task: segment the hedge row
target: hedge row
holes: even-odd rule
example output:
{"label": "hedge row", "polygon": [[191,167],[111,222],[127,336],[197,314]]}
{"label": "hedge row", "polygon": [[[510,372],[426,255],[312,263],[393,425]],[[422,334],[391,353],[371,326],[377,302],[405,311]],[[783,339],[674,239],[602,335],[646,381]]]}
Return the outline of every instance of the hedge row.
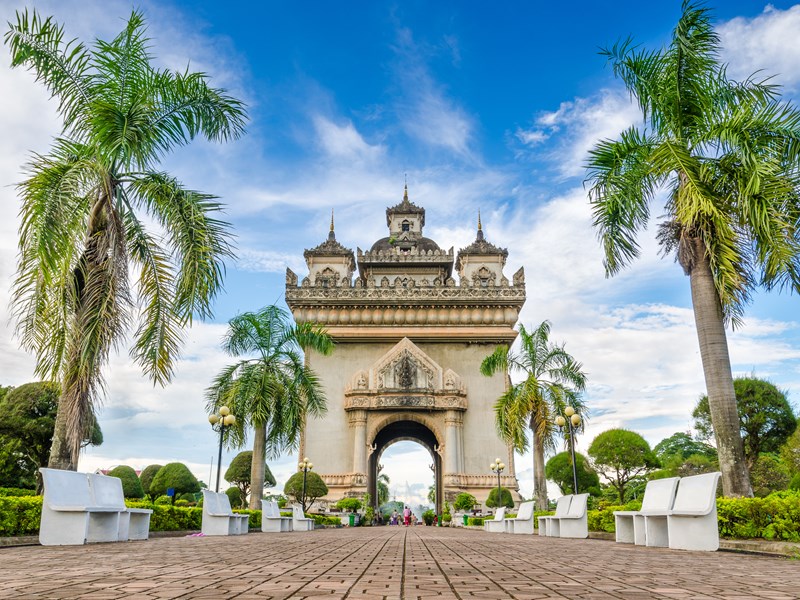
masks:
{"label": "hedge row", "polygon": [[[796,491],[775,492],[764,498],[718,498],[717,503],[720,536],[740,539],[759,538],[771,540],[800,541],[800,492]],[[0,496],[0,536],[32,535],[38,533],[42,502],[42,496]],[[127,502],[128,506],[149,508],[153,510],[150,527],[150,531],[164,531],[201,530],[202,508],[155,505],[147,502]],[[589,510],[587,515],[589,530],[614,532],[614,522],[613,511],[618,510],[636,510],[640,505],[632,503],[624,506],[608,506],[598,510]],[[261,529],[261,511],[235,510],[240,513],[249,515],[249,525],[251,529]],[[339,518],[311,514],[318,525],[340,525]],[[470,518],[469,525],[483,525],[483,518]],[[533,518],[553,513],[536,511]]]}
{"label": "hedge row", "polygon": [[36,491],[32,489],[12,488],[0,487],[0,497],[19,497],[34,496],[36,495]]}
{"label": "hedge row", "polygon": [[[0,537],[38,534],[41,516],[42,496],[29,496],[11,497],[0,497]],[[126,501],[126,505],[133,508],[148,508],[153,510],[150,523],[150,531],[200,531],[202,522],[202,507],[185,507],[158,505],[144,501]],[[261,529],[261,511],[237,510],[233,512],[249,515],[249,528],[257,530]],[[312,514],[310,516],[318,525],[335,525],[340,524],[339,518]],[[285,514],[291,517],[291,512]]]}

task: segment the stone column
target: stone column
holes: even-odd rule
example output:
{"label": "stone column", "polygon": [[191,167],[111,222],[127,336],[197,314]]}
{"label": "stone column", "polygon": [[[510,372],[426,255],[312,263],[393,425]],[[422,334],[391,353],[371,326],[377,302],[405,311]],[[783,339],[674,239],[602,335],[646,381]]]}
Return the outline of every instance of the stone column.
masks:
{"label": "stone column", "polygon": [[366,474],[367,470],[367,453],[366,424],[367,418],[366,411],[358,410],[349,412],[350,424],[353,429],[353,464],[352,473]]}
{"label": "stone column", "polygon": [[456,474],[462,472],[463,468],[463,463],[462,450],[463,446],[462,439],[462,425],[463,421],[461,411],[448,410],[445,416],[445,459],[444,472],[447,474]]}

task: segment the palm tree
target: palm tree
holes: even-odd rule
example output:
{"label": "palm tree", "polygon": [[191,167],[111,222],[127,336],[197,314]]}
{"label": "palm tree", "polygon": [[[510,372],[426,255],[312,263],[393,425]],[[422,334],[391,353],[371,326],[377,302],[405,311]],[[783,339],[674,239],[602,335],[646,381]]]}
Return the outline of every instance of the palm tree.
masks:
{"label": "palm tree", "polygon": [[704,7],[684,2],[683,11],[669,46],[659,51],[640,50],[627,41],[603,51],[642,111],[646,127],[627,129],[617,141],[601,140],[591,152],[588,167],[594,221],[604,248],[606,274],[612,276],[640,254],[635,235],[648,224],[651,201],[660,190],[667,190],[663,222],[659,225],[658,239],[666,255],[673,253],[690,279],[693,308],[726,496],[752,496],[752,491],[743,451],[725,329],[727,324],[738,325],[750,296],[756,286],[800,289],[800,198],[798,194],[800,155],[800,113],[778,99],[778,87],[751,77],[738,83],[727,79],[725,66],[719,62],[720,43]]}
{"label": "palm tree", "polygon": [[[205,74],[163,71],[153,68],[142,14],[133,11],[124,30],[110,42],[97,40],[90,49],[75,40],[65,42],[63,28],[51,19],[19,12],[5,35],[14,67],[25,66],[58,100],[63,126],[48,155],[35,155],[27,166],[29,177],[18,186],[22,200],[18,271],[13,290],[13,304],[22,346],[37,356],[36,375],[62,383],[49,466],[75,469],[82,441],[93,423],[94,408],[104,390],[102,372],[110,352],[123,341],[132,324],[136,324],[131,356],[155,382],[164,385],[170,380],[182,341],[182,329],[196,317],[210,317],[212,302],[222,284],[223,260],[231,255],[229,226],[215,217],[221,206],[210,195],[188,189],[157,166],[163,155],[199,135],[216,142],[237,138],[244,132],[245,113],[243,103],[208,85]],[[130,289],[129,267],[137,276],[135,294]]]}
{"label": "palm tree", "polygon": [[377,479],[377,495],[378,507],[382,506],[382,505],[388,501],[389,497],[389,487],[390,479],[388,475],[382,472]]}
{"label": "palm tree", "polygon": [[271,304],[257,312],[244,313],[230,320],[222,348],[232,357],[246,357],[220,371],[207,391],[208,407],[210,412],[226,404],[237,417],[237,422],[228,441],[229,445],[240,447],[246,442],[246,431],[251,425],[254,429],[251,481],[250,509],[259,510],[264,484],[264,466],[267,454],[274,459],[284,450],[297,448],[301,432],[307,415],[320,416],[326,411],[325,398],[316,374],[304,363],[303,350],[309,350],[328,355],[333,351],[333,341],[323,328],[311,323],[293,324],[289,313]]}
{"label": "palm tree", "polygon": [[537,510],[547,510],[547,498],[544,455],[546,450],[555,449],[554,438],[557,431],[553,418],[569,404],[583,417],[581,427],[585,418],[585,408],[579,394],[585,387],[586,377],[581,366],[563,347],[549,341],[550,323],[544,320],[536,329],[529,333],[523,325],[519,325],[520,351],[514,353],[506,346],[500,346],[481,363],[481,373],[487,377],[499,372],[517,371],[524,375],[524,379],[516,384],[508,383],[507,390],[495,403],[496,426],[501,437],[520,453],[529,449],[528,428],[531,432],[533,451],[534,493]]}

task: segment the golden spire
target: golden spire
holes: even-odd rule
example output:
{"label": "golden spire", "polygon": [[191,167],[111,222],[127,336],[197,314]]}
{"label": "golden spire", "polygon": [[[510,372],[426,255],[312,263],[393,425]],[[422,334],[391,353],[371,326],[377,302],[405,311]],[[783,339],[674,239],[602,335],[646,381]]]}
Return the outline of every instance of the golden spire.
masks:
{"label": "golden spire", "polygon": [[331,212],[330,231],[333,232],[334,230],[334,209],[332,208]]}
{"label": "golden spire", "polygon": [[404,195],[403,200],[404,202],[408,202],[409,201],[408,197],[408,193],[407,182],[404,186]]}
{"label": "golden spire", "polygon": [[481,231],[482,229],[481,218],[480,213],[480,209],[478,209],[478,220],[477,225],[478,231]]}

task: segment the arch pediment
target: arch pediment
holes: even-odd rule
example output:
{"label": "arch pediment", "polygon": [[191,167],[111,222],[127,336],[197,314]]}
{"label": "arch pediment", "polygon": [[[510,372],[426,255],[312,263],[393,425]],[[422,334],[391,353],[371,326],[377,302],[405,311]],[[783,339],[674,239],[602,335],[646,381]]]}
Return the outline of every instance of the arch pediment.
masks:
{"label": "arch pediment", "polygon": [[401,408],[448,409],[466,409],[466,395],[460,376],[451,369],[444,369],[434,360],[417,346],[408,338],[403,338],[368,369],[360,370],[353,374],[345,390],[346,402],[345,409],[367,408],[380,409]]}

